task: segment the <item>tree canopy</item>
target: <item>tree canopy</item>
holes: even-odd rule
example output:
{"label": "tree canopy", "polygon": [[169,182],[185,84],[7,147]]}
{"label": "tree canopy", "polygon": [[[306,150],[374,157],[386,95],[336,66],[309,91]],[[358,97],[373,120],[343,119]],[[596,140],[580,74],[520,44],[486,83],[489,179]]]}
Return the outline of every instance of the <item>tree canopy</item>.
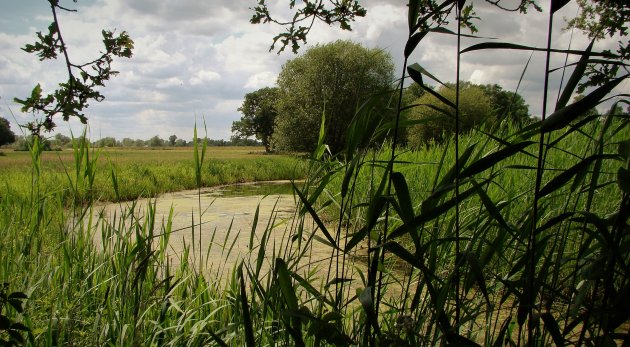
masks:
{"label": "tree canopy", "polygon": [[4,118],[0,117],[0,146],[7,144],[13,143],[16,140],[15,135],[11,130],[9,121]]}
{"label": "tree canopy", "polygon": [[239,121],[233,122],[232,128],[232,132],[235,133],[237,138],[245,138],[254,136],[263,143],[266,152],[271,152],[272,148],[272,138],[274,131],[274,123],[277,115],[276,104],[278,96],[278,88],[274,87],[266,87],[250,93],[246,94],[242,105],[238,109],[243,115]]}
{"label": "tree canopy", "polygon": [[516,93],[504,90],[500,85],[495,84],[478,85],[490,99],[495,117],[496,117],[497,121],[508,120],[519,126],[529,121],[531,115],[529,112],[529,107],[521,95]]}
{"label": "tree canopy", "polygon": [[[407,114],[410,119],[423,122],[408,129],[408,142],[410,146],[417,147],[428,144],[433,141],[440,142],[448,135],[455,132],[455,111],[430,93],[426,93],[415,101],[416,106]],[[493,105],[491,99],[484,91],[482,87],[468,83],[461,83],[460,88],[460,96],[459,100],[460,110],[460,131],[465,132],[477,125],[494,119]],[[448,86],[439,87],[436,92],[453,103],[455,100],[455,89]]]}
{"label": "tree canopy", "polygon": [[291,151],[311,151],[317,145],[318,131],[324,113],[326,121],[326,137],[325,142],[333,152],[341,150],[345,140],[345,132],[357,109],[368,97],[388,89],[393,78],[394,66],[390,54],[379,49],[370,49],[353,42],[340,40],[335,42],[310,48],[301,56],[289,61],[283,66],[278,79],[279,97],[278,95],[275,141],[279,149]]}

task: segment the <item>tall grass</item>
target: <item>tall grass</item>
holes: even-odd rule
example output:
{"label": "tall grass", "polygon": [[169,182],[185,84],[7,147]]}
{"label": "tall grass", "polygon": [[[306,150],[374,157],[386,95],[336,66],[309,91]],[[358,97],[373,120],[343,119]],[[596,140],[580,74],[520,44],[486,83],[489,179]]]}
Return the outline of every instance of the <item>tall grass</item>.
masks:
{"label": "tall grass", "polygon": [[[454,324],[453,278],[454,266],[453,139],[442,145],[419,150],[401,150],[388,170],[389,149],[363,151],[355,163],[314,156],[311,180],[298,190],[297,197],[303,204],[288,222],[256,220],[267,225],[260,231],[253,225],[249,249],[238,265],[205,264],[205,253],[190,237],[177,262],[167,250],[172,229],[169,219],[161,222],[151,204],[143,212],[132,206],[113,218],[101,219],[89,203],[64,207],[65,190],[42,190],[37,147],[33,148],[32,195],[5,195],[2,200],[2,280],[29,295],[22,321],[31,328],[27,343],[39,345],[72,344],[78,345],[221,344],[309,345],[362,343],[369,323],[368,343],[387,344],[433,345],[448,337],[442,325]],[[594,120],[568,135],[554,135],[547,158],[548,174],[557,177],[598,152],[603,160],[596,172],[591,168],[546,195],[539,230],[545,251],[536,256],[541,283],[539,323],[541,345],[560,339],[572,342],[597,337],[601,317],[587,317],[588,308],[603,304],[597,281],[608,273],[600,269],[609,253],[606,237],[598,237],[614,219],[622,195],[615,182],[619,156],[615,154],[622,140],[628,138],[627,119]],[[529,152],[531,145],[491,166],[483,163],[504,145],[481,132],[460,137],[464,173],[482,170],[475,177],[463,179],[460,207],[462,293],[459,340],[484,344],[525,341],[526,333],[518,330],[522,279],[527,263],[524,231],[531,222],[531,199],[535,178],[535,155]],[[85,156],[67,171],[69,177],[84,177],[82,190],[94,191],[90,168]],[[383,211],[388,200],[392,204],[386,245],[377,243],[377,231],[384,226]],[[234,237],[245,237],[233,231],[210,247],[222,247],[226,257],[233,251]],[[394,170],[392,196],[383,195],[389,170]],[[508,125],[494,136],[509,140],[516,129]],[[378,293],[381,304],[377,320],[372,298]],[[68,190],[79,190],[75,179],[67,179]],[[379,247],[389,251],[382,259],[374,254]],[[90,149],[76,147],[76,158]],[[612,286],[622,285],[626,278],[616,278]],[[381,285],[380,291],[367,285],[372,281]],[[592,176],[599,180],[591,195]],[[200,230],[192,222],[191,235]],[[552,178],[543,187],[554,186]],[[624,293],[615,289],[609,296]]]}
{"label": "tall grass", "polygon": [[[182,254],[169,253],[169,239],[172,233],[171,215],[161,222],[153,204],[148,204],[144,212],[132,204],[111,218],[104,218],[97,210],[95,192],[100,192],[95,179],[101,173],[112,178],[122,176],[114,170],[97,169],[95,152],[84,143],[79,143],[73,150],[75,161],[65,169],[66,180],[58,186],[45,186],[45,175],[56,175],[41,169],[41,151],[36,140],[31,151],[33,162],[29,194],[2,194],[0,213],[0,227],[4,231],[0,237],[2,245],[0,279],[10,285],[9,291],[19,288],[28,296],[22,316],[8,306],[4,312],[10,319],[23,321],[30,330],[25,341],[31,345],[206,345],[216,340],[239,346],[243,343],[238,281],[235,268],[222,262],[207,265],[203,256],[211,250],[198,250],[194,238],[186,241]],[[196,159],[197,187],[202,188],[207,168],[203,154]],[[231,251],[236,231],[210,246],[223,249],[227,256]],[[190,225],[190,236],[202,232],[195,218]],[[232,280],[216,281],[223,273],[231,273]],[[68,196],[76,196],[76,200],[68,206]],[[199,206],[197,213],[201,216],[204,207]],[[1,332],[3,338],[6,331],[3,326]]]}

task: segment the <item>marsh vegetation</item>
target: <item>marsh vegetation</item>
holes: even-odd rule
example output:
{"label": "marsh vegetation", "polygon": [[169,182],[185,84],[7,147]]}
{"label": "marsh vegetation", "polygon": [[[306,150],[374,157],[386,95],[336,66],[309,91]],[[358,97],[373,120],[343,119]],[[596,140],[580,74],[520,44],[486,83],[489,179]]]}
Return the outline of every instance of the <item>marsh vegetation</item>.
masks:
{"label": "marsh vegetation", "polygon": [[[308,157],[276,156],[219,159],[196,135],[188,157],[149,163],[131,159],[135,152],[99,151],[78,140],[71,151],[49,161],[35,135],[26,166],[7,165],[0,178],[4,191],[0,204],[0,279],[9,284],[1,289],[2,338],[34,345],[290,345],[303,346],[346,345],[383,346],[450,345],[535,346],[546,345],[609,346],[628,341],[630,325],[630,137],[627,95],[615,95],[615,88],[626,81],[627,49],[614,53],[553,47],[550,40],[545,48],[519,46],[513,43],[483,42],[461,49],[462,34],[444,29],[446,17],[456,15],[457,28],[471,27],[472,11],[464,1],[442,3],[410,1],[404,69],[393,87],[358,104],[343,135],[335,134],[335,147],[327,145],[331,115],[324,111]],[[468,54],[503,49],[544,52],[579,56],[576,62],[561,67],[569,76],[551,109],[547,110],[548,79],[540,87],[545,92],[542,119],[514,123],[501,113],[494,123],[462,123],[459,75],[450,87],[417,64],[408,64],[407,59],[427,35],[452,35],[457,41],[457,62]],[[245,228],[228,225],[209,231],[203,228],[211,204],[204,195],[204,187],[225,183],[275,179],[292,179],[292,209],[276,201],[268,216],[252,205],[253,219]],[[140,204],[134,199],[191,188],[196,190],[186,208],[190,223],[175,227],[173,209],[164,214],[152,199]],[[297,13],[342,24],[362,13],[359,4],[351,1],[336,12],[317,7]],[[425,136],[416,127],[443,124],[450,130],[420,145],[402,144],[404,128],[416,139]],[[296,47],[305,33],[298,30],[279,36],[275,42]],[[116,207],[115,213],[97,213],[102,201],[133,201]],[[408,97],[405,93],[410,78],[428,96]],[[430,78],[450,92],[446,97],[425,83]],[[265,20],[265,2],[261,1],[252,22]],[[551,1],[550,20],[568,1]],[[581,83],[587,88],[584,97],[570,101]],[[610,101],[604,112],[591,112],[604,101]],[[0,163],[16,160],[16,154],[6,153]],[[171,241],[175,236],[180,244],[174,254]],[[431,109],[430,117],[413,113]],[[423,105],[404,104],[407,97]],[[266,197],[259,206],[275,200]],[[129,45],[127,36],[119,43]]]}

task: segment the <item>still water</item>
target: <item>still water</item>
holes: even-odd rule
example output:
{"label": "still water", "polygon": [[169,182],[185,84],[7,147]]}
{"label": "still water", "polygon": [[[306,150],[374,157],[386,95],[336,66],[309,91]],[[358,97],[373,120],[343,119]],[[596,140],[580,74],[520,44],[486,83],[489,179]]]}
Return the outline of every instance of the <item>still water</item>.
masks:
{"label": "still water", "polygon": [[[165,194],[154,199],[139,199],[134,202],[115,203],[103,206],[99,211],[105,220],[112,223],[132,210],[135,220],[142,224],[149,203],[154,206],[156,226],[156,234],[164,232],[159,226],[166,224],[172,208],[171,229],[167,252],[170,264],[175,267],[184,262],[185,247],[189,247],[188,262],[203,272],[225,278],[241,260],[256,259],[265,230],[271,230],[266,239],[266,268],[271,264],[274,252],[277,256],[292,238],[288,234],[294,230],[296,203],[291,183],[275,181],[232,185],[207,189],[201,191],[193,190]],[[331,249],[327,246],[315,241],[309,250],[308,265],[316,265],[325,261],[331,254]],[[257,210],[258,214],[256,228],[252,231]],[[97,241],[102,243],[100,236],[96,235]],[[302,239],[309,237],[307,231]],[[131,218],[123,223],[129,223]],[[250,241],[253,249],[250,251]],[[306,223],[312,225],[312,221]]]}

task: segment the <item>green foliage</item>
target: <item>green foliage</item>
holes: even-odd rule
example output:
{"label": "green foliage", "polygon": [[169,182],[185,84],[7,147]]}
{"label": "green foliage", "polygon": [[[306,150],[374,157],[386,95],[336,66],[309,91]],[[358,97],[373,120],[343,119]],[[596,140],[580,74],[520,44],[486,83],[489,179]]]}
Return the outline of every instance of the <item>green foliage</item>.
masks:
{"label": "green foliage", "polygon": [[170,145],[171,146],[175,146],[175,145],[177,141],[177,136],[175,135],[170,135],[168,141]]}
{"label": "green foliage", "polygon": [[[290,2],[290,8],[295,12],[291,20],[286,21],[277,19],[270,14],[268,6],[265,0],[260,0],[254,9],[254,13],[250,21],[253,24],[266,23],[274,23],[279,25],[286,26],[287,31],[279,34],[273,38],[273,43],[270,48],[270,51],[274,50],[279,40],[281,45],[277,53],[282,52],[290,44],[293,53],[297,53],[301,44],[306,44],[306,38],[312,27],[313,23],[316,19],[322,21],[328,25],[339,24],[340,28],[344,30],[351,30],[350,22],[354,21],[358,17],[364,17],[367,11],[356,0],[352,0],[340,2],[333,2],[326,4],[320,1],[315,1],[309,0],[303,1],[296,7],[296,2]],[[299,23],[310,23],[305,25]]]}
{"label": "green foliage", "polygon": [[275,120],[277,116],[276,104],[278,100],[278,88],[272,88],[266,87],[250,93],[246,94],[243,103],[238,109],[243,115],[239,121],[232,122],[232,132],[236,133],[235,138],[245,138],[253,136],[260,140],[268,153],[272,151],[272,142],[274,130]]}
{"label": "green foliage", "polygon": [[48,26],[48,33],[37,32],[38,41],[33,44],[28,44],[22,49],[29,53],[35,53],[41,61],[56,59],[59,54],[63,55],[68,75],[68,81],[59,84],[59,89],[49,94],[44,94],[39,83],[33,89],[30,96],[25,99],[13,99],[21,105],[22,112],[31,112],[43,115],[43,120],[29,122],[26,126],[32,134],[39,135],[42,130],[51,131],[56,126],[52,118],[60,114],[65,122],[72,117],[77,117],[84,124],[88,121],[83,109],[88,108],[90,100],[101,101],[105,98],[97,89],[104,86],[104,83],[118,73],[110,67],[115,57],[131,58],[134,43],[125,30],[116,36],[112,31],[102,30],[102,39],[104,50],[99,57],[84,64],[79,64],[70,60],[67,47],[61,32],[57,11],[72,11],[60,6],[58,0],[49,0],[54,21]]}
{"label": "green foliage", "polygon": [[[427,93],[415,101],[418,106],[412,109],[408,115],[409,119],[418,121],[422,123],[408,129],[408,142],[410,146],[415,147],[426,145],[432,142],[441,142],[455,133],[455,117],[454,110],[446,105],[433,94]],[[481,87],[468,84],[460,85],[461,90],[459,98],[460,112],[460,131],[465,132],[485,122],[494,122],[495,118],[492,102]],[[436,92],[451,102],[455,102],[455,89],[447,86],[442,86]]]}
{"label": "green foliage", "polygon": [[[588,78],[580,86],[578,92],[582,93],[588,87],[601,85],[613,79],[620,71],[620,67],[624,66],[622,62],[627,62],[630,57],[630,41],[622,39],[628,35],[628,19],[630,16],[630,4],[624,0],[577,0],[580,10],[576,16],[567,22],[567,28],[577,28],[584,32],[591,38],[595,40],[600,40],[608,37],[617,39],[618,44],[615,59],[604,62],[589,62],[585,74]],[[623,68],[627,71],[627,67]]]}
{"label": "green foliage", "polygon": [[67,147],[71,145],[72,139],[69,137],[59,133],[57,133],[51,141],[52,143],[53,141],[53,146],[59,148],[63,148]]}
{"label": "green foliage", "polygon": [[0,117],[0,146],[13,143],[16,139],[16,138],[15,134],[11,131],[9,121],[4,118]]}
{"label": "green foliage", "polygon": [[319,129],[322,115],[326,114],[326,135],[325,142],[333,153],[340,151],[344,145],[346,131],[357,110],[369,96],[387,91],[393,78],[393,65],[391,56],[382,50],[365,48],[358,44],[347,41],[337,41],[329,44],[315,46],[306,51],[304,55],[288,61],[283,67],[278,79],[279,96],[277,105],[278,115],[276,121],[275,141],[278,148],[287,151],[312,151],[317,145],[317,132],[313,129]]}
{"label": "green foliage", "polygon": [[607,36],[612,37],[616,35],[623,36],[627,36],[628,32],[627,20],[630,15],[630,5],[625,0],[600,0],[596,1],[580,0],[576,0],[581,10],[576,17],[569,20],[567,24],[568,27],[574,27],[582,30],[588,34],[591,38],[602,39]]}
{"label": "green foliage", "polygon": [[502,87],[496,84],[488,84],[479,86],[490,99],[495,117],[497,122],[508,120],[520,126],[524,125],[530,122],[531,115],[529,112],[529,108],[522,96],[516,93],[504,90]]}
{"label": "green foliage", "polygon": [[[30,135],[26,136],[17,136],[15,143],[11,146],[17,151],[30,151],[33,146],[34,141],[36,136]],[[38,147],[43,151],[49,151],[53,149],[53,147],[48,139],[39,137],[39,141]]]}
{"label": "green foliage", "polygon": [[25,338],[21,335],[25,332],[30,332],[29,328],[23,324],[15,321],[13,317],[7,312],[11,309],[20,314],[24,312],[23,304],[27,297],[23,292],[14,292],[8,293],[9,283],[2,283],[0,286],[0,346],[18,346],[25,345]]}
{"label": "green foliage", "polygon": [[94,142],[94,146],[99,147],[114,147],[118,146],[118,143],[114,137],[104,137]]}
{"label": "green foliage", "polygon": [[147,145],[151,147],[161,147],[165,145],[165,141],[162,139],[157,135],[154,136],[148,140],[147,141]]}

